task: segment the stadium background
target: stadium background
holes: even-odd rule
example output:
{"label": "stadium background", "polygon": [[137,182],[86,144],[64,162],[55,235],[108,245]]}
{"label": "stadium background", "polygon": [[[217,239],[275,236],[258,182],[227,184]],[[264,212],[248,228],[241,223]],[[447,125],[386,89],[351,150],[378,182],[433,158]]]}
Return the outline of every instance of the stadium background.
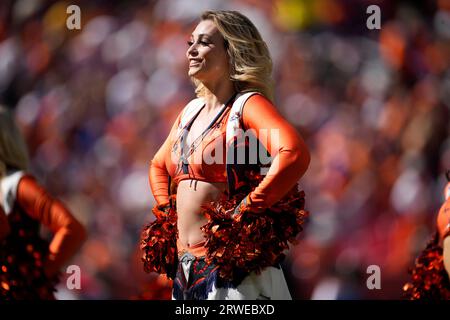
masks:
{"label": "stadium background", "polygon": [[[233,9],[246,14],[260,30],[272,53],[276,86],[276,104],[280,111],[302,134],[311,150],[312,162],[300,185],[306,192],[310,219],[298,245],[292,249],[283,267],[295,299],[398,299],[414,258],[432,234],[437,211],[441,203],[445,169],[450,168],[450,58],[450,0],[412,2],[408,1],[347,0],[201,1],[172,0],[150,1],[90,1],[2,0],[0,6],[0,102],[12,109],[29,145],[33,172],[52,194],[62,199],[89,230],[89,238],[72,263],[81,266],[82,290],[66,290],[63,277],[57,297],[67,299],[94,299],[165,298],[164,281],[143,272],[138,244],[141,227],[152,219],[151,211],[154,201],[147,182],[149,161],[165,138],[176,115],[193,95],[193,88],[187,77],[186,42],[197,21],[200,12],[207,9]],[[81,7],[81,30],[68,30],[66,9],[72,3]],[[381,30],[368,30],[366,8],[373,3],[381,8]],[[381,269],[381,290],[368,290],[366,284],[368,265],[378,265]]]}

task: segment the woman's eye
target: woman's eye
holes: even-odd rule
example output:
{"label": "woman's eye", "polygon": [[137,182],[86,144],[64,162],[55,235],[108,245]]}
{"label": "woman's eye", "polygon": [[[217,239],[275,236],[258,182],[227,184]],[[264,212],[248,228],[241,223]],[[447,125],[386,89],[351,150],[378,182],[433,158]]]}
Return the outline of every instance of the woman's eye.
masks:
{"label": "woman's eye", "polygon": [[[203,46],[209,46],[210,44],[210,43],[206,41],[201,40],[197,42],[199,43]],[[194,43],[194,41],[187,41],[187,44],[189,47],[193,45]]]}

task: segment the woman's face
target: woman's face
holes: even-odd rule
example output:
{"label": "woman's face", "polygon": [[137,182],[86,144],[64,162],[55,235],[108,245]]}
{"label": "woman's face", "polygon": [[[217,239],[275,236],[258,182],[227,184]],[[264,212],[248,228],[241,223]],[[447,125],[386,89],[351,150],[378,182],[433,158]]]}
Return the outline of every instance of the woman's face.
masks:
{"label": "woman's face", "polygon": [[215,81],[223,77],[229,78],[229,70],[228,55],[225,49],[224,40],[214,23],[210,20],[202,20],[197,26],[193,32],[188,43],[188,49],[186,54],[189,64],[189,68],[188,75],[193,77],[203,82]]}

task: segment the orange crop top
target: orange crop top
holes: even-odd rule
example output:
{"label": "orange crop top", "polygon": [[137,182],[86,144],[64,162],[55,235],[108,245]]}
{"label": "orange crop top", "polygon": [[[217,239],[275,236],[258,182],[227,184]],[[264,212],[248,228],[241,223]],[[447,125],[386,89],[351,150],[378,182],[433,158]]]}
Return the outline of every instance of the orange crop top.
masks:
{"label": "orange crop top", "polygon": [[[180,181],[190,179],[212,182],[227,182],[226,169],[226,126],[232,105],[228,104],[217,115],[216,121],[212,121],[210,130],[206,132],[203,139],[199,139],[196,143],[192,142],[191,146],[184,146],[187,161],[184,166],[181,160],[182,147],[181,145],[183,137],[181,137],[182,130],[180,130],[180,136],[176,137],[172,145],[172,160],[168,165],[167,169],[175,184],[178,185]],[[191,152],[189,147],[193,147]],[[195,122],[195,115],[193,119]],[[185,127],[189,126],[188,123]]]}
{"label": "orange crop top", "polygon": [[[243,108],[242,121],[245,130],[254,129],[257,137],[267,150],[272,150],[270,133],[270,129],[279,129],[278,149],[271,156],[273,160],[268,172],[257,188],[250,193],[250,209],[270,207],[284,196],[298,181],[306,171],[310,161],[310,156],[305,143],[298,133],[278,112],[272,103],[266,98],[259,94],[254,94],[246,101]],[[149,171],[149,178],[151,189],[157,204],[168,203],[168,191],[169,175],[177,184],[183,179],[192,179],[213,182],[226,182],[226,126],[231,108],[231,104],[218,122],[216,127],[208,133],[203,142],[188,159],[189,165],[189,173],[179,173],[179,154],[173,155],[172,149],[177,140],[177,133],[180,123],[182,113],[179,114],[167,138],[152,160]],[[222,151],[222,155],[215,157],[224,160],[211,164],[206,164],[204,157],[208,155],[213,155],[216,150]]]}

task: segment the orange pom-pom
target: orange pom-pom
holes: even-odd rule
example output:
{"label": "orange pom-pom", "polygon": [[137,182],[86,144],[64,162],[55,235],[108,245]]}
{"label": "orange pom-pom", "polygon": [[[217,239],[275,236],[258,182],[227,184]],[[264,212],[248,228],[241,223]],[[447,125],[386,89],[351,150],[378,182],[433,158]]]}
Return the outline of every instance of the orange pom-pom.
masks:
{"label": "orange pom-pom", "polygon": [[437,231],[426,247],[415,261],[415,266],[410,271],[411,276],[411,281],[405,284],[403,288],[405,298],[411,300],[417,300],[421,299],[426,300],[450,300],[450,284],[448,275],[444,267],[443,260],[442,247],[438,246],[439,240],[439,236]]}
{"label": "orange pom-pom", "polygon": [[177,228],[177,219],[175,201],[175,195],[172,195],[169,203],[155,206],[152,211],[156,218],[155,220],[144,227],[141,236],[141,248],[144,252],[142,258],[145,272],[156,272],[161,274],[165,274],[172,280],[175,276],[177,265],[177,250],[176,241],[178,233]]}
{"label": "orange pom-pom", "polygon": [[206,261],[219,267],[219,274],[223,279],[235,281],[243,275],[253,272],[260,273],[265,267],[277,265],[284,259],[284,253],[289,247],[289,243],[296,243],[296,237],[303,229],[303,225],[308,214],[304,209],[304,191],[298,191],[296,186],[279,202],[262,212],[254,212],[245,210],[232,219],[230,213],[252,189],[254,189],[263,177],[250,172],[248,189],[243,189],[228,200],[220,200],[203,206],[203,213],[208,219],[208,223],[202,227],[207,239],[205,245],[207,250]]}

